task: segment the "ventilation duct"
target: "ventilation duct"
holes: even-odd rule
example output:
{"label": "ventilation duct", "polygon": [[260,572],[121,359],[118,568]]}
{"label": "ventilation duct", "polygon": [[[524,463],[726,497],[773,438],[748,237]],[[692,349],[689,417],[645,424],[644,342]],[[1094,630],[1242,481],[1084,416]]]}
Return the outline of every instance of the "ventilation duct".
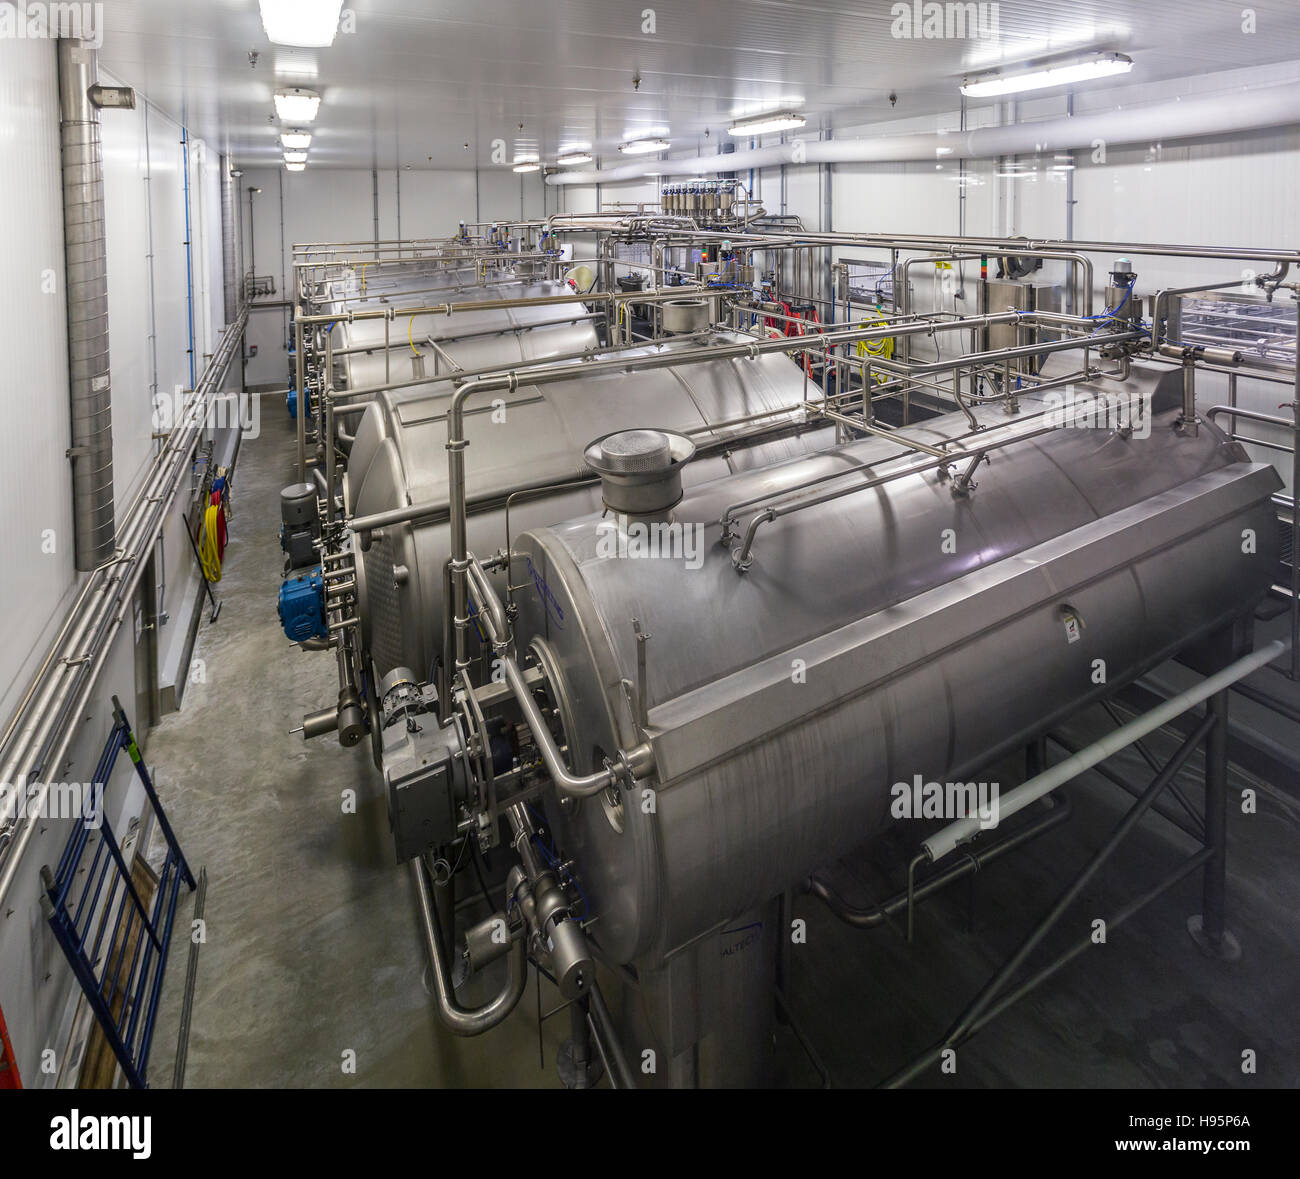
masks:
{"label": "ventilation duct", "polygon": [[75,568],[89,572],[112,557],[115,551],[112,427],[102,150],[99,115],[89,93],[97,81],[97,53],[80,40],[60,39],[58,47],[66,275],[67,325],[70,383],[72,476],[73,480]]}
{"label": "ventilation duct", "polygon": [[236,238],[234,181],[229,156],[222,159],[221,204],[223,267],[224,321],[227,325],[234,322],[238,312],[238,280],[236,258]]}
{"label": "ventilation duct", "polygon": [[781,145],[732,152],[723,156],[662,159],[598,170],[562,170],[545,178],[551,186],[605,184],[656,176],[697,175],[786,165],[953,160],[1091,149],[1098,140],[1113,148],[1124,144],[1164,142],[1200,136],[1221,135],[1300,122],[1294,83],[1248,91],[1232,91],[1218,94],[1008,126],[824,141],[793,139]]}

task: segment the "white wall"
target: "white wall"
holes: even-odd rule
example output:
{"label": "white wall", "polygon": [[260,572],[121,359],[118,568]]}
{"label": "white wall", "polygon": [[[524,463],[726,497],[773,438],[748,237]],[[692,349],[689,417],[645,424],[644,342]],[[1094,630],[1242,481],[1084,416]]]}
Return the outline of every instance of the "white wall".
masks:
{"label": "white wall", "polygon": [[[9,427],[0,437],[0,533],[6,553],[0,564],[0,613],[7,621],[0,653],[0,715],[7,719],[36,670],[84,578],[73,568],[71,472],[65,453],[70,437],[56,47],[54,40],[0,39],[0,217],[9,231],[0,236],[0,318],[9,344],[0,374],[0,411]],[[184,167],[180,125],[139,96],[136,110],[102,112],[116,506],[121,521],[154,453],[152,392],[189,382]],[[39,909],[39,867],[56,863],[71,821],[48,821],[37,829],[0,916],[0,1000],[26,1087],[48,1086],[56,1080],[38,1067],[42,1052],[53,1048],[59,1068],[77,987]],[[216,160],[197,142],[192,147],[191,231],[193,244],[196,348],[210,348],[221,313],[219,192],[212,186]],[[111,726],[110,696],[118,694],[131,714],[135,703],[134,631],[128,616],[74,737],[68,761],[48,772],[70,782],[88,779]],[[182,532],[172,520],[167,545],[168,593],[160,607],[180,625],[178,603],[194,565]],[[106,811],[120,833],[140,810],[144,798],[125,758],[106,789]],[[104,83],[129,82],[103,75]]]}
{"label": "white wall", "polygon": [[[57,109],[51,109],[50,96],[57,93],[57,67],[54,43],[0,40],[0,167],[8,181],[0,185],[0,222],[8,228],[0,237],[0,316],[10,345],[0,369],[0,410],[10,427],[0,432],[0,530],[6,557],[0,564],[0,606],[6,619],[6,642],[0,646],[0,682],[5,716],[20,687],[14,681],[43,644],[45,628],[74,584],[70,468],[64,456],[70,437],[60,155]],[[53,533],[55,552],[42,543],[47,530]]]}

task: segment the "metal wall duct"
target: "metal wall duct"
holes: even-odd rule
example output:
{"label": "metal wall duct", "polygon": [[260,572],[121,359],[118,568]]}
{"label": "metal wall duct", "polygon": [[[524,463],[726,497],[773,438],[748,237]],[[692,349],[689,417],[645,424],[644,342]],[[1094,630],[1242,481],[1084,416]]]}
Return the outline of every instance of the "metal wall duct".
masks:
{"label": "metal wall duct", "polygon": [[75,564],[78,571],[90,571],[114,555],[115,543],[111,396],[102,149],[98,112],[89,95],[97,80],[97,52],[82,41],[61,38],[58,47],[67,303],[67,328],[70,374],[70,385]]}
{"label": "metal wall duct", "polygon": [[234,178],[232,174],[230,159],[227,155],[222,160],[221,185],[221,204],[224,318],[226,324],[232,323],[238,314],[238,275],[236,263],[237,240],[236,233]]}
{"label": "metal wall duct", "polygon": [[787,143],[714,157],[667,159],[648,157],[642,162],[597,170],[563,170],[545,178],[548,185],[586,185],[636,180],[652,174],[662,176],[694,175],[786,165],[989,158],[997,156],[1057,152],[1091,147],[1096,139],[1113,146],[1233,133],[1300,122],[1293,82],[1284,85],[1116,109],[1045,121],[975,129],[822,141],[791,139]]}

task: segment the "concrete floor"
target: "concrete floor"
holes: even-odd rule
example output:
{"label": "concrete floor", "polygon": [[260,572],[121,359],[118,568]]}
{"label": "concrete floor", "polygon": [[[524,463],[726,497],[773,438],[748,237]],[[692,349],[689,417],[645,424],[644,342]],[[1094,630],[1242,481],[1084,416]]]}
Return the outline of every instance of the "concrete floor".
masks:
{"label": "concrete floor", "polygon": [[[395,864],[382,791],[366,742],[346,751],[331,737],[308,742],[291,733],[305,713],[333,703],[338,689],[334,661],[328,652],[301,653],[284,639],[275,611],[282,561],[278,544],[280,488],[292,481],[296,442],[280,397],[263,399],[262,435],[244,442],[234,484],[230,543],[217,593],[223,604],[217,623],[203,622],[193,656],[204,664],[204,680],[188,687],[181,710],[168,716],[150,733],[146,750],[163,801],[192,866],[208,868],[207,942],[200,951],[185,1087],[505,1086],[559,1085],[552,1068],[538,1069],[536,1004],[532,987],[512,1019],[477,1042],[460,1039],[442,1029],[423,984],[424,958],[409,875]],[[188,946],[178,939],[169,962],[150,1072],[157,1086],[170,1079]],[[567,1018],[545,1023],[548,1062],[564,1037]],[[343,812],[343,791],[356,791],[356,813]],[[356,1073],[343,1072],[343,1053],[356,1052]],[[556,1005],[544,982],[545,1010]]]}
{"label": "concrete floor", "polygon": [[[546,1067],[539,1067],[537,1000],[532,985],[514,1016],[481,1040],[460,1040],[442,1030],[422,982],[423,958],[408,874],[394,864],[380,785],[365,744],[351,751],[289,733],[305,712],[334,702],[335,672],[328,653],[297,654],[281,636],[274,605],[280,576],[278,490],[292,477],[294,438],[280,401],[266,399],[262,437],[245,442],[234,487],[234,513],[217,624],[204,623],[195,651],[206,675],[149,736],[147,751],[162,797],[192,864],[208,869],[207,939],[200,956],[185,1086],[555,1086],[554,1055],[567,1030],[567,1016],[542,1023]],[[1199,877],[1190,878],[993,1023],[960,1051],[955,1077],[928,1076],[921,1084],[976,1086],[1272,1087],[1300,1085],[1300,876],[1296,871],[1300,808],[1294,796],[1238,777],[1260,790],[1257,815],[1230,806],[1229,922],[1245,951],[1231,966],[1203,959],[1185,931],[1185,918],[1199,909]],[[921,908],[915,946],[907,947],[898,925],[861,933],[842,924],[814,899],[799,897],[794,911],[808,920],[808,943],[793,953],[790,996],[798,1021],[839,1085],[871,1085],[894,1072],[941,1035],[1119,819],[1128,797],[1091,774],[1070,788],[1075,813],[1069,823]],[[1191,840],[1156,817],[1147,817],[1039,952],[1049,956],[1154,882],[1192,850]],[[830,877],[854,904],[880,899],[900,888],[909,847],[886,840],[832,867]],[[157,1086],[170,1078],[187,946],[178,940],[169,966],[151,1071]],[[788,1030],[777,1040],[780,1081],[798,1087],[818,1080]],[[1107,722],[1099,711],[1081,718],[1071,736],[1099,735]],[[1135,756],[1112,763],[1142,786],[1149,776]],[[1242,1051],[1256,1052],[1258,1073],[1241,1073]],[[343,814],[342,791],[357,791],[357,813]],[[558,997],[543,983],[541,1006],[550,1011]],[[1151,744],[1168,753],[1175,741],[1163,732]],[[348,1049],[357,1054],[354,1074],[342,1068]],[[1183,774],[1197,800],[1194,765]]]}

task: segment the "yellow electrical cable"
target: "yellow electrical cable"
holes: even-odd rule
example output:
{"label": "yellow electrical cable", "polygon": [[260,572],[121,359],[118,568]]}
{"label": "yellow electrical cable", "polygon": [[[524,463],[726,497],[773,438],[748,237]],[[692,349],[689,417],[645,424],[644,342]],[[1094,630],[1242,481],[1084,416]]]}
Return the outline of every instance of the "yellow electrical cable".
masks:
{"label": "yellow electrical cable", "polygon": [[221,558],[218,546],[218,536],[220,505],[210,504],[205,511],[200,542],[200,557],[204,576],[211,584],[220,581],[222,575]]}
{"label": "yellow electrical cable", "polygon": [[415,317],[413,314],[408,321],[408,340],[413,354],[417,356],[421,355],[419,351],[413,343],[413,321]]}
{"label": "yellow electrical cable", "polygon": [[[886,337],[876,340],[862,340],[857,343],[856,351],[859,358],[880,357],[886,359],[892,359],[894,348],[894,337]],[[878,315],[860,323],[859,328],[888,326],[888,319]],[[883,383],[888,379],[887,375],[877,372],[872,375],[877,383]],[[864,362],[862,369],[864,381],[866,366]]]}
{"label": "yellow electrical cable", "polygon": [[[892,358],[894,345],[894,337],[886,337],[878,340],[860,340],[857,345],[857,353],[858,357],[875,356],[881,356],[887,359]],[[858,325],[860,329],[881,326],[888,326],[888,320],[882,316],[876,316],[863,321]]]}

